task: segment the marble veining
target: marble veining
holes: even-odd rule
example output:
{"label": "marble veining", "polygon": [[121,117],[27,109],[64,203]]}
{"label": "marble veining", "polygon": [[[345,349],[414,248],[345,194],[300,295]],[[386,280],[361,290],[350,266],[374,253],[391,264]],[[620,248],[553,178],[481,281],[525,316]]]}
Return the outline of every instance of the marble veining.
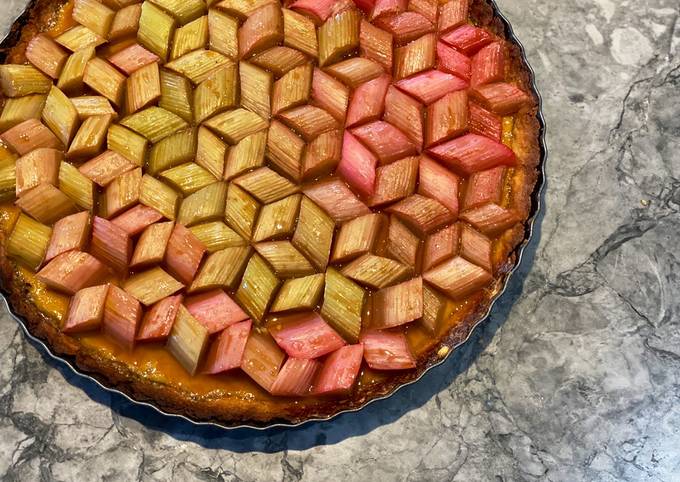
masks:
{"label": "marble veining", "polygon": [[[119,397],[109,395],[45,359],[24,337],[4,310],[0,320],[0,480],[125,480],[314,481],[318,480],[433,481],[445,480],[680,481],[680,256],[677,249],[680,221],[680,12],[677,0],[597,0],[587,1],[498,0],[525,46],[543,92],[551,157],[547,167],[548,183],[540,231],[494,314],[466,346],[416,384],[358,413],[342,416],[331,422],[268,432],[201,430],[131,406]],[[0,32],[6,32],[10,19],[23,8],[27,0],[1,0]]]}

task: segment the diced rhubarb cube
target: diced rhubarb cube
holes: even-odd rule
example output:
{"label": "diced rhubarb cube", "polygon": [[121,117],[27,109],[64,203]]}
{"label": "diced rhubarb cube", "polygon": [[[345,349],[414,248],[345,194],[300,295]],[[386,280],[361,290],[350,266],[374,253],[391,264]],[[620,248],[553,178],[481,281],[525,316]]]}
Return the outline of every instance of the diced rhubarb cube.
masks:
{"label": "diced rhubarb cube", "polygon": [[409,266],[417,266],[418,262],[418,256],[420,245],[420,240],[404,223],[400,221],[398,217],[394,215],[390,217],[390,224],[388,230],[388,234],[386,250],[386,254],[390,257],[403,263]]}
{"label": "diced rhubarb cube", "polygon": [[441,36],[441,40],[447,44],[452,46],[466,55],[470,56],[477,52],[481,48],[493,41],[493,35],[483,28],[476,27],[470,24],[465,24]]}
{"label": "diced rhubarb cube", "polygon": [[52,38],[45,34],[38,34],[31,39],[26,46],[25,53],[26,59],[37,68],[49,76],[54,79],[58,79],[64,65],[68,57],[68,53],[57,44]]}
{"label": "diced rhubarb cube", "polygon": [[370,330],[363,333],[360,340],[364,347],[364,357],[370,368],[378,370],[397,370],[415,368],[416,362],[414,357],[408,345],[406,337],[403,333],[396,333],[385,331]]}
{"label": "diced rhubarb cube", "polygon": [[460,255],[469,261],[481,267],[490,272],[493,272],[492,255],[492,241],[488,238],[471,227],[464,224],[461,230],[460,245]]}
{"label": "diced rhubarb cube", "polygon": [[350,133],[346,131],[343,138],[342,157],[336,171],[345,179],[348,184],[363,196],[371,196],[374,190],[376,171],[376,167],[378,160],[369,150]]}
{"label": "diced rhubarb cube", "polygon": [[332,179],[313,184],[304,189],[304,194],[320,207],[336,222],[343,222],[361,215],[370,213],[370,209],[360,200],[353,193],[341,179]]}
{"label": "diced rhubarb cube", "polygon": [[489,203],[478,207],[467,210],[461,213],[461,218],[471,224],[480,231],[485,234],[492,236],[497,234],[509,228],[521,220],[517,212],[511,209],[508,209],[493,203]]}
{"label": "diced rhubarb cube", "polygon": [[502,115],[508,115],[513,114],[525,106],[531,103],[530,96],[513,84],[499,82],[497,83],[491,83],[484,85],[479,85],[472,90],[473,97],[494,113]]}
{"label": "diced rhubarb cube", "polygon": [[103,318],[105,303],[109,287],[107,284],[82,289],[75,293],[70,302],[68,316],[62,327],[62,332],[70,334],[93,330],[99,328]]}
{"label": "diced rhubarb cube", "polygon": [[272,385],[270,390],[272,394],[282,396],[304,396],[309,394],[312,388],[312,384],[321,365],[317,360],[291,358],[287,359],[285,363],[278,374],[276,379]]}
{"label": "diced rhubarb cube", "polygon": [[440,7],[438,27],[438,32],[443,33],[460,26],[466,23],[468,19],[469,0],[449,0]]}
{"label": "diced rhubarb cube", "polygon": [[158,341],[165,340],[169,335],[178,312],[183,296],[180,294],[173,296],[169,296],[154,304],[145,315],[143,319],[138,334],[137,332],[136,341]]}
{"label": "diced rhubarb cube", "polygon": [[83,250],[88,239],[90,224],[90,217],[88,211],[84,211],[79,213],[64,217],[55,223],[45,257],[46,262],[63,253],[72,250]]}
{"label": "diced rhubarb cube", "polygon": [[487,137],[476,134],[467,134],[432,148],[428,151],[434,156],[452,168],[460,171],[465,174],[470,174],[502,165],[513,166],[517,163],[514,152],[506,146]]}
{"label": "diced rhubarb cube", "polygon": [[470,80],[471,74],[471,59],[465,55],[450,47],[440,41],[437,45],[438,68],[445,72],[449,72],[465,80]]}
{"label": "diced rhubarb cube", "polygon": [[134,236],[143,231],[146,227],[163,219],[163,215],[154,209],[141,204],[138,204],[130,209],[111,220],[112,223],[126,231],[130,236]]}
{"label": "diced rhubarb cube", "polygon": [[141,194],[142,172],[140,167],[116,177],[106,188],[100,204],[100,213],[103,217],[110,218],[120,213],[138,203]]}
{"label": "diced rhubarb cube", "polygon": [[481,289],[489,284],[493,278],[490,272],[468,261],[461,256],[457,256],[446,261],[427,271],[423,275],[423,279],[444,293],[453,298],[462,298],[472,293]]}
{"label": "diced rhubarb cube", "polygon": [[134,347],[136,333],[141,319],[142,311],[142,307],[138,300],[123,290],[113,285],[109,287],[106,299],[103,320],[104,333],[122,346],[130,350]]}
{"label": "diced rhubarb cube", "polygon": [[391,81],[390,76],[386,74],[372,80],[359,85],[354,91],[351,98],[347,114],[346,126],[351,127],[357,124],[378,120],[382,115],[384,108],[385,97]]}
{"label": "diced rhubarb cube", "polygon": [[207,249],[203,243],[190,231],[184,226],[180,224],[176,224],[168,242],[165,255],[165,263],[171,273],[186,285],[190,285],[198,269],[203,256]]}
{"label": "diced rhubarb cube", "polygon": [[317,376],[313,390],[315,394],[325,394],[348,393],[352,388],[359,373],[363,356],[364,349],[362,344],[344,346],[330,354],[326,359]]}
{"label": "diced rhubarb cube", "polygon": [[27,192],[14,203],[23,211],[41,223],[51,225],[63,217],[76,213],[78,209],[75,203],[68,196],[51,184],[42,184]]}
{"label": "diced rhubarb cube", "polygon": [[209,336],[208,330],[190,314],[183,305],[180,305],[171,330],[166,343],[166,348],[190,375],[195,375],[202,360],[208,344]]}
{"label": "diced rhubarb cube", "polygon": [[427,124],[425,140],[426,147],[428,146],[460,135],[467,131],[468,125],[468,96],[466,91],[457,91],[448,94],[428,106],[427,113]]}
{"label": "diced rhubarb cube", "polygon": [[391,34],[373,25],[364,19],[362,19],[360,25],[360,53],[362,57],[365,57],[380,63],[386,71],[391,72],[393,60],[393,39]]}
{"label": "diced rhubarb cube", "polygon": [[168,242],[174,227],[174,223],[170,221],[171,222],[155,223],[146,228],[140,237],[136,245],[130,264],[130,268],[136,268],[161,263],[164,258]]}
{"label": "diced rhubarb cube", "polygon": [[436,25],[437,21],[438,12],[439,4],[439,0],[409,0],[408,5],[408,11],[412,11],[417,12],[424,16],[431,22]]}
{"label": "diced rhubarb cube", "polygon": [[385,97],[385,103],[384,120],[395,126],[407,135],[410,140],[415,144],[418,151],[421,150],[423,142],[423,105],[411,97],[405,94],[393,86],[390,86]]}
{"label": "diced rhubarb cube", "polygon": [[343,131],[339,130],[334,130],[323,133],[308,144],[304,153],[302,171],[303,179],[308,180],[314,179],[335,169],[341,157]]}
{"label": "diced rhubarb cube", "polygon": [[[502,117],[481,107],[476,102],[470,102],[469,105],[468,122],[469,128],[472,133],[483,135],[499,142],[501,141],[502,129]],[[490,84],[485,86],[480,86],[483,88],[487,88],[495,84]]]}
{"label": "diced rhubarb cube", "polygon": [[338,122],[343,122],[348,107],[349,89],[343,84],[316,67],[313,74],[311,96],[314,104],[330,113]]}
{"label": "diced rhubarb cube", "polygon": [[419,171],[419,181],[418,192],[423,195],[434,199],[438,201],[447,208],[457,217],[459,208],[458,201],[458,197],[460,178],[455,174],[435,161],[423,155],[420,160]]}
{"label": "diced rhubarb cube", "polygon": [[487,203],[494,203],[499,204],[502,196],[503,182],[504,176],[506,169],[503,165],[494,168],[474,173],[468,178],[463,205],[463,209],[467,210]]}
{"label": "diced rhubarb cube", "polygon": [[207,355],[204,367],[204,372],[208,374],[215,374],[224,372],[241,366],[242,361],[252,324],[252,320],[247,320],[231,325],[222,331],[213,342]]}
{"label": "diced rhubarb cube", "polygon": [[416,320],[422,317],[423,313],[423,291],[422,278],[418,277],[411,280],[389,287],[381,289],[374,293],[373,298],[373,312],[372,327],[376,329],[382,329],[396,327]]}
{"label": "diced rhubarb cube", "polygon": [[56,186],[58,185],[59,171],[60,164],[63,159],[63,152],[50,148],[38,148],[19,158],[16,162],[15,170],[16,174],[16,196],[21,197],[24,193],[41,184],[50,184]]}
{"label": "diced rhubarb cube", "polygon": [[494,82],[501,82],[504,78],[506,50],[503,44],[500,42],[494,42],[482,48],[473,56],[471,66],[471,85],[477,86]]}
{"label": "diced rhubarb cube", "polygon": [[355,88],[362,83],[372,80],[384,74],[384,70],[379,62],[366,58],[360,57],[352,57],[325,68],[326,71],[351,88]]}
{"label": "diced rhubarb cube", "polygon": [[457,255],[459,251],[460,223],[457,223],[442,229],[430,235],[425,241],[424,248],[422,266],[423,271],[428,270],[440,263]]}
{"label": "diced rhubarb cube", "polygon": [[401,219],[411,228],[417,232],[422,237],[455,220],[455,216],[451,211],[438,201],[418,194],[415,194],[389,207],[387,211],[393,213]]}
{"label": "diced rhubarb cube", "polygon": [[388,122],[382,121],[376,121],[371,123],[352,129],[352,134],[362,141],[378,158],[381,164],[387,164],[399,159],[417,154],[417,149],[415,144],[410,140],[408,136]]}
{"label": "diced rhubarb cube", "polygon": [[134,43],[128,47],[124,48],[108,58],[109,62],[110,62],[128,75],[130,75],[142,67],[160,60],[158,56],[136,43]]}
{"label": "diced rhubarb cube", "polygon": [[207,328],[210,334],[216,333],[235,323],[245,320],[249,317],[240,307],[240,306],[221,289],[216,289],[203,293],[188,297],[185,301],[185,305],[188,311],[202,324]]}
{"label": "diced rhubarb cube", "polygon": [[256,332],[251,332],[246,345],[241,362],[241,369],[253,379],[257,383],[266,390],[270,391],[280,371],[286,355],[269,335]]}
{"label": "diced rhubarb cube", "polygon": [[121,175],[138,167],[123,156],[113,151],[109,150],[81,165],[78,169],[81,173],[100,186],[105,187],[116,178]]}
{"label": "diced rhubarb cube", "polygon": [[94,257],[87,253],[78,251],[68,251],[54,258],[44,267],[37,274],[37,278],[51,288],[71,295],[84,288],[98,284],[105,280],[108,275],[108,271],[106,267]]}
{"label": "diced rhubarb cube", "polygon": [[289,356],[302,359],[312,359],[325,355],[345,345],[344,339],[317,313],[311,312],[278,318],[268,326],[269,331],[277,343]]}
{"label": "diced rhubarb cube", "polygon": [[414,193],[418,171],[419,158],[414,156],[405,158],[377,168],[376,173],[376,179],[374,193],[368,200],[368,205],[374,207],[395,202],[400,200]]}
{"label": "diced rhubarb cube", "polygon": [[429,20],[419,13],[408,11],[395,15],[385,16],[375,21],[375,25],[393,34],[395,42],[398,44],[406,43],[416,39],[426,34],[434,31],[434,26]]}
{"label": "diced rhubarb cube", "polygon": [[283,40],[283,20],[279,4],[269,4],[261,7],[253,12],[239,29],[238,34],[239,56],[245,58],[276,45]]}
{"label": "diced rhubarb cube", "polygon": [[49,148],[58,149],[62,148],[62,144],[49,128],[48,128],[37,119],[29,119],[7,130],[0,135],[0,139],[6,143],[20,155],[24,155],[35,149],[42,148]]}
{"label": "diced rhubarb cube", "polygon": [[119,273],[126,273],[130,257],[132,253],[132,242],[129,235],[122,228],[103,218],[95,216],[92,223],[92,237],[90,247],[91,254],[112,268]]}
{"label": "diced rhubarb cube", "polygon": [[373,20],[384,15],[392,15],[400,13],[406,11],[407,1],[405,0],[376,0],[372,11],[370,15],[369,20]]}
{"label": "diced rhubarb cube", "polygon": [[157,266],[132,275],[122,284],[123,289],[141,302],[144,306],[150,306],[163,299],[174,294],[185,287],[161,268]]}
{"label": "diced rhubarb cube", "polygon": [[469,86],[468,82],[454,75],[436,70],[430,70],[399,81],[396,85],[401,90],[411,95],[424,104],[429,104],[442,97],[449,92],[465,89]]}
{"label": "diced rhubarb cube", "polygon": [[289,5],[289,8],[296,10],[307,15],[314,20],[317,24],[321,24],[330,16],[333,11],[333,7],[337,0],[297,0]]}

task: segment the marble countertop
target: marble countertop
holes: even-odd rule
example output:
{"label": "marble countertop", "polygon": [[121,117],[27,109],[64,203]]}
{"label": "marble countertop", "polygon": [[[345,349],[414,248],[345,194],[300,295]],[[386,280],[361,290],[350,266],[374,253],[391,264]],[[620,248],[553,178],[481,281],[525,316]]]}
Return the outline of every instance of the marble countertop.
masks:
{"label": "marble countertop", "polygon": [[[466,346],[419,382],[358,413],[297,429],[267,432],[203,430],[144,411],[79,379],[47,359],[27,341],[4,310],[0,319],[0,480],[278,480],[415,481],[454,480],[604,480],[680,480],[680,261],[677,246],[680,222],[680,16],[677,0],[594,0],[590,1],[498,0],[525,46],[544,98],[550,154],[546,206],[538,235],[494,314]],[[1,33],[27,0],[2,0]]]}

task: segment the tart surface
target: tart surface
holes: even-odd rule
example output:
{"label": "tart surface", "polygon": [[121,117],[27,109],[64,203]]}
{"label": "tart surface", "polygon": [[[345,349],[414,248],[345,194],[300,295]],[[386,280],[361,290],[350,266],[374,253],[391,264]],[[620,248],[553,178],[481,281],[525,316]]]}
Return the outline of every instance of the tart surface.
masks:
{"label": "tart surface", "polygon": [[466,337],[485,312],[515,262],[514,248],[524,239],[539,162],[537,106],[517,47],[505,39],[502,25],[485,2],[444,2],[258,1],[86,0],[36,1],[27,24],[15,26],[16,41],[0,71],[4,99],[0,125],[0,169],[3,285],[15,310],[26,318],[30,331],[106,384],[173,413],[230,424],[288,422],[327,417],[388,393],[417,376]]}

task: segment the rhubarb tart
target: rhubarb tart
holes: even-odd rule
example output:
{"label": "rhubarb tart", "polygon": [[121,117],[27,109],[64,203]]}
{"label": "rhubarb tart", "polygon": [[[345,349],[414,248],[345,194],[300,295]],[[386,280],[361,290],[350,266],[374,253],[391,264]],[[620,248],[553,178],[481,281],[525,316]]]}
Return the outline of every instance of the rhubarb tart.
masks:
{"label": "rhubarb tart", "polygon": [[476,0],[36,0],[5,41],[0,72],[0,259],[3,287],[12,309],[36,338],[105,385],[170,413],[225,425],[287,423],[323,418],[359,407],[416,378],[461,343],[484,316],[516,264],[518,247],[526,240],[539,178],[541,147],[538,101],[520,51],[488,2]]}

